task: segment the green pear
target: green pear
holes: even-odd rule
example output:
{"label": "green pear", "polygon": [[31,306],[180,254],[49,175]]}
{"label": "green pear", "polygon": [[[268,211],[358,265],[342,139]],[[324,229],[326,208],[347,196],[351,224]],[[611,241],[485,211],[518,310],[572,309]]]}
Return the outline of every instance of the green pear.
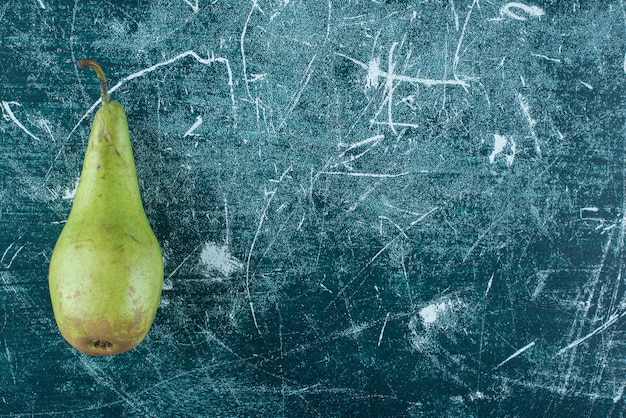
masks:
{"label": "green pear", "polygon": [[84,353],[99,356],[115,354],[132,349],[145,338],[155,317],[160,298],[163,280],[163,259],[159,245],[143,209],[125,112],[119,102],[109,99],[104,72],[96,60],[84,59],[76,64],[82,68],[89,67],[95,70],[100,81],[102,105],[95,115],[79,182],[70,214],[53,250],[49,268],[49,288],[54,315],[61,334],[74,347]]}

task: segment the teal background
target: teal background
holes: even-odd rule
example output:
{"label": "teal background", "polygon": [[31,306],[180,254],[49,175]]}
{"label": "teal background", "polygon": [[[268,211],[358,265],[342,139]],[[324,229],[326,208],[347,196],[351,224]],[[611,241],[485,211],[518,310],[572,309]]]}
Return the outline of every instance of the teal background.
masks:
{"label": "teal background", "polygon": [[[626,310],[624,250],[626,228],[624,114],[626,12],[623,0],[515,3],[471,0],[439,1],[170,0],[166,1],[9,0],[0,5],[0,345],[0,417],[302,416],[493,417],[559,416],[616,417],[626,416]],[[99,90],[93,71],[77,69],[76,59],[96,58],[106,70],[112,97],[126,107],[145,209],[164,252],[165,281],[162,299],[151,333],[134,351],[98,359],[80,354],[62,339],[54,322],[47,287],[47,270],[52,248],[69,213]]]}

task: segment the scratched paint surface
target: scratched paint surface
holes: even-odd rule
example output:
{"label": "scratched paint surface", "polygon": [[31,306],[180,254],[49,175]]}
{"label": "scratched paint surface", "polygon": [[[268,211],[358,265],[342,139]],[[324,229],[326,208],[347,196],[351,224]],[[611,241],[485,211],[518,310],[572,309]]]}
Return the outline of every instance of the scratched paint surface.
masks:
{"label": "scratched paint surface", "polygon": [[[624,169],[625,6],[621,0],[556,2],[455,1],[266,1],[178,0],[154,2],[6,1],[0,8],[0,102],[0,416],[420,416],[625,416],[626,304],[624,269],[625,212]],[[162,300],[151,334],[136,350],[109,358],[92,358],[77,353],[62,340],[54,323],[47,288],[47,268],[53,245],[70,210],[98,91],[92,72],[78,70],[73,63],[84,56],[100,60],[107,73],[112,96],[126,107],[146,211],[162,246],[167,269]]]}

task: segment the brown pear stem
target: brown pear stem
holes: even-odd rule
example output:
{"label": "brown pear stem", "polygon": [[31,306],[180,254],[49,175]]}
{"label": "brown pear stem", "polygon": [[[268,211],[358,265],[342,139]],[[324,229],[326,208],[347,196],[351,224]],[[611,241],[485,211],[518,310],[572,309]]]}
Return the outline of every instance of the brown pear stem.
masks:
{"label": "brown pear stem", "polygon": [[107,87],[106,78],[104,72],[102,68],[98,62],[92,59],[82,59],[76,62],[79,68],[85,68],[89,67],[95,70],[97,76],[100,81],[102,104],[106,104],[110,101]]}

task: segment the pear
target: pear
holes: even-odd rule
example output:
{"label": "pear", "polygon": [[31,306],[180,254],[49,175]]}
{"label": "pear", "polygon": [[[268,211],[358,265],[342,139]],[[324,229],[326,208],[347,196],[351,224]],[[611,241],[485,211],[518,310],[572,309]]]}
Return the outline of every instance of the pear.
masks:
{"label": "pear", "polygon": [[154,319],[160,299],[163,280],[163,259],[158,242],[147,218],[142,204],[125,111],[119,102],[109,99],[104,72],[96,60],[84,59],[76,64],[82,68],[89,67],[95,70],[100,81],[102,105],[95,115],[88,143],[81,174],[71,211],[53,250],[49,268],[49,288],[55,319],[62,336],[78,350],[89,355],[102,356],[120,353],[134,348],[145,338]]}

